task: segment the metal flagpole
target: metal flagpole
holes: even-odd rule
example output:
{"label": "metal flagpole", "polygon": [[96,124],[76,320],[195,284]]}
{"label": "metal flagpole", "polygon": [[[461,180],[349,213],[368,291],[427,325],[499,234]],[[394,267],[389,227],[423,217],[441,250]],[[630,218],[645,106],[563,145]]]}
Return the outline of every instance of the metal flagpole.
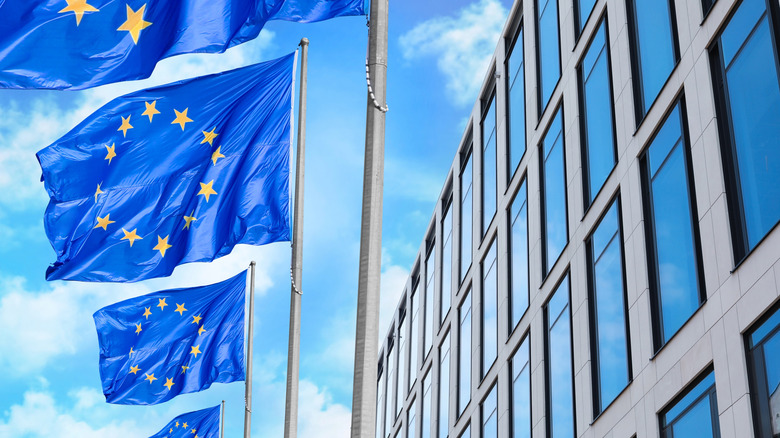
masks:
{"label": "metal flagpole", "polygon": [[295,200],[292,241],[291,288],[291,297],[286,394],[284,438],[295,438],[297,434],[300,337],[301,303],[302,293],[300,289],[302,274],[303,221],[304,213],[304,181],[306,118],[307,72],[308,39],[304,38],[300,41],[301,51],[300,90],[299,95],[295,194]]}
{"label": "metal flagpole", "polygon": [[371,0],[367,70],[368,79],[373,81],[373,91],[369,82],[367,109],[366,136],[359,274],[353,388],[351,438],[365,438],[374,436],[376,419],[377,356],[381,254],[385,121],[386,106],[381,106],[377,101],[384,103],[386,99],[387,52],[388,36],[388,0]]}
{"label": "metal flagpole", "polygon": [[220,420],[220,438],[224,438],[224,408],[225,402],[223,399],[221,403]]}
{"label": "metal flagpole", "polygon": [[248,327],[247,340],[247,358],[245,384],[245,408],[244,431],[244,438],[250,438],[251,429],[252,381],[253,338],[254,303],[255,273],[255,261],[250,261],[250,287]]}

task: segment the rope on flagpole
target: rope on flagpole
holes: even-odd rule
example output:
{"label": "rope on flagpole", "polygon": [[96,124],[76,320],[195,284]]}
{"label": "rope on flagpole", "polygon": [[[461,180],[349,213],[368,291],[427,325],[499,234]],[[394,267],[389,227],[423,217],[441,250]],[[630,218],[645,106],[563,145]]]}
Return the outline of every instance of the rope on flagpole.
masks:
{"label": "rope on flagpole", "polygon": [[[368,91],[369,95],[372,100],[374,107],[383,113],[388,112],[389,108],[385,103],[385,105],[381,105],[377,102],[371,83],[369,64],[368,53],[368,45],[367,47],[367,51],[365,67],[366,69],[366,79]],[[367,19],[366,24],[370,32],[370,22],[367,14]]]}
{"label": "rope on flagpole", "polygon": [[299,290],[295,282],[294,277],[293,270],[291,266],[290,271],[290,276],[291,282],[293,289],[298,295],[302,295],[302,291]]}

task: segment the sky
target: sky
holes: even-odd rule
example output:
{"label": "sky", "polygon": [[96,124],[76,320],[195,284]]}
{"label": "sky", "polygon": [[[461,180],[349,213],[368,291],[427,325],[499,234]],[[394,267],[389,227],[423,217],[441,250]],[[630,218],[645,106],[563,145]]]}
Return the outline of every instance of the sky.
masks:
{"label": "sky", "polygon": [[[238,245],[231,254],[213,262],[182,265],[169,277],[128,284],[103,284],[44,280],[45,268],[56,259],[43,228],[43,214],[48,202],[35,153],[58,139],[88,115],[115,97],[148,87],[276,58],[294,50],[302,37],[310,39],[309,50],[301,341],[298,437],[348,437],[350,426],[364,153],[366,95],[365,72],[367,30],[365,17],[345,17],[312,24],[269,22],[258,38],[219,54],[182,55],[161,61],[149,79],[108,85],[78,92],[0,90],[0,389],[0,437],[143,437],[152,435],[178,414],[225,403],[225,436],[240,436],[243,426],[244,383],[216,384],[204,392],[184,395],[157,406],[129,406],[105,404],[98,372],[98,346],[92,315],[97,309],[121,300],[159,290],[209,284],[229,278],[257,261],[256,281],[252,437],[275,438],[283,436],[290,285],[290,243],[279,243],[258,247]],[[511,0],[394,0],[390,2],[384,197],[380,333],[385,333],[429,223],[511,5]]]}

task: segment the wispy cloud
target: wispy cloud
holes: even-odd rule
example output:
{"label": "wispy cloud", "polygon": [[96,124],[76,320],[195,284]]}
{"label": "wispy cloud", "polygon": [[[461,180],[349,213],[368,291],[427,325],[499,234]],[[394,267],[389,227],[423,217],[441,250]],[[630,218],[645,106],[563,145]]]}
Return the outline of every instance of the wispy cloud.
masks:
{"label": "wispy cloud", "polygon": [[497,0],[481,0],[463,8],[455,17],[440,17],[425,21],[399,38],[405,59],[414,59],[429,56],[437,58],[437,66],[447,79],[447,90],[452,101],[460,105],[469,105],[474,102],[483,80],[502,28],[508,13],[505,7]]}

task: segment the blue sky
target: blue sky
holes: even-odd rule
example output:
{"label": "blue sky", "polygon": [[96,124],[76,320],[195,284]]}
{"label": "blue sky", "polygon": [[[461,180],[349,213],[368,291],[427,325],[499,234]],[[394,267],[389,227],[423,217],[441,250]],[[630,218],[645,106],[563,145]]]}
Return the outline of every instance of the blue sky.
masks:
{"label": "blue sky", "polygon": [[[302,36],[310,38],[308,102],[299,429],[299,437],[343,437],[349,434],[365,125],[365,61],[367,34],[364,17],[349,17],[311,24],[270,22],[257,39],[217,55],[183,55],[160,62],[150,79],[70,92],[0,90],[0,364],[0,437],[63,437],[150,436],[178,414],[226,402],[226,436],[239,436],[243,426],[243,383],[217,384],[205,392],[187,395],[153,407],[106,405],[99,385],[97,340],[91,316],[95,310],[122,299],[162,289],[207,284],[233,276],[252,260],[258,261],[253,388],[253,437],[282,437],[288,324],[290,244],[279,243],[261,247],[238,246],[232,254],[212,263],[179,266],[171,277],[126,285],[44,281],[45,269],[56,258],[43,231],[42,216],[48,201],[34,153],[61,137],[86,116],[116,96],[143,88],[275,58],[293,50]],[[510,7],[510,0],[395,0],[390,4],[388,92],[383,230],[382,309],[380,332],[384,333],[416,255]]]}

